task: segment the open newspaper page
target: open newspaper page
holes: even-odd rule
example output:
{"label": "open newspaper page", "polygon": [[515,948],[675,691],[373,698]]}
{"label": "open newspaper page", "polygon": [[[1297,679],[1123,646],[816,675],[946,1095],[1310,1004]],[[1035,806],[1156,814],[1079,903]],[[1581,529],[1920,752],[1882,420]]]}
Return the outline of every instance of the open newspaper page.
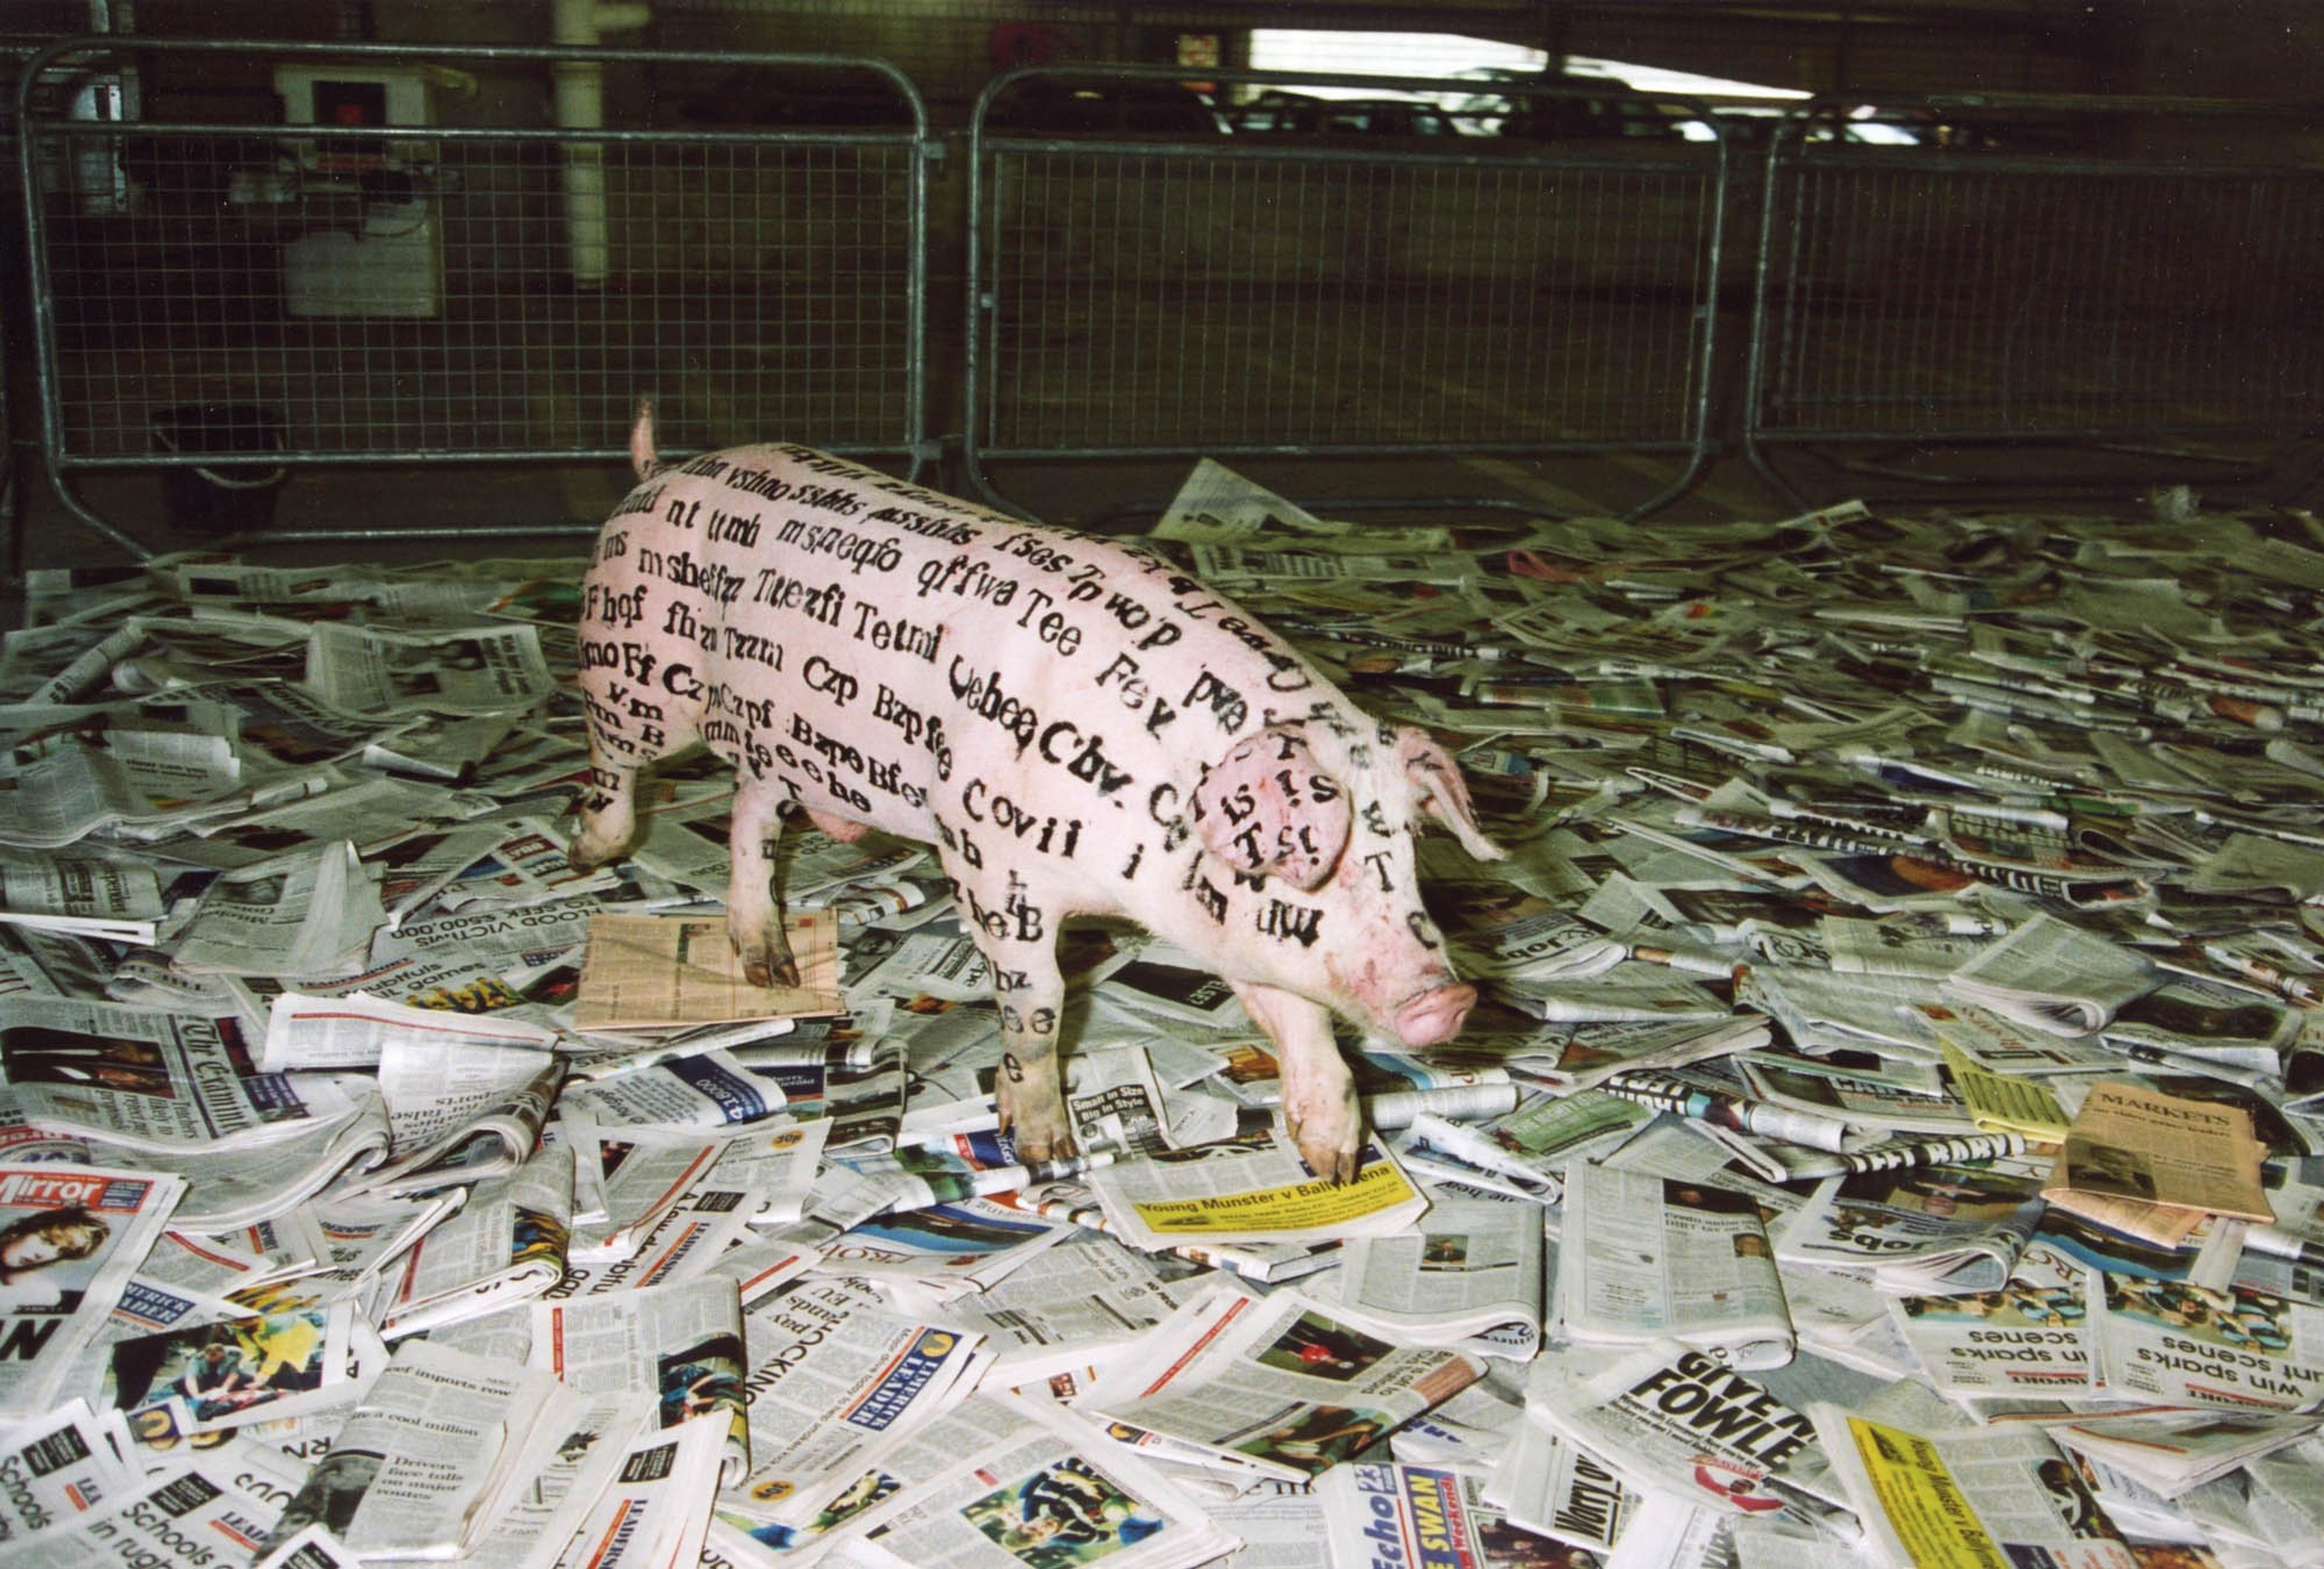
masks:
{"label": "open newspaper page", "polygon": [[515,1171],[533,1148],[562,1084],[563,1070],[559,1058],[540,1052],[494,1046],[419,1043],[400,1038],[391,1042],[379,1069],[393,1139],[391,1159],[346,1185],[346,1191],[381,1196],[425,1192],[452,1183],[475,1181]]}
{"label": "open newspaper page", "polygon": [[1359,1175],[1343,1185],[1312,1174],[1277,1120],[1228,1140],[1122,1161],[1089,1171],[1084,1178],[1104,1206],[1110,1230],[1130,1246],[1154,1251],[1186,1242],[1310,1241],[1323,1237],[1390,1233],[1412,1223],[1428,1202],[1377,1139],[1368,1139],[1359,1152]]}
{"label": "open newspaper page", "polygon": [[82,1166],[11,1164],[0,1167],[0,1418],[24,1419],[47,1415],[79,1373],[76,1366],[104,1325],[105,1316],[161,1234],[186,1186],[179,1177]]}
{"label": "open newspaper page", "polygon": [[1601,1555],[1613,1548],[1626,1526],[1648,1503],[1647,1496],[1626,1482],[1586,1449],[1563,1438],[1545,1424],[1527,1416],[1494,1465],[1483,1495],[1502,1509],[1509,1521],[1536,1534]]}
{"label": "open newspaper page", "polygon": [[1953,1566],[2041,1564],[2062,1569],[2137,1569],[2142,1560],[2090,1492],[2075,1466],[2042,1433],[2020,1426],[1923,1434],[1874,1421],[1836,1407],[1819,1404],[1810,1412],[1823,1447],[1873,1545],[1890,1569],[1950,1569]]}
{"label": "open newspaper page", "polygon": [[544,1150],[505,1177],[477,1182],[456,1215],[432,1227],[414,1243],[387,1276],[380,1299],[382,1334],[392,1339],[484,1313],[540,1294],[558,1283],[565,1272],[573,1196],[573,1160],[569,1150]]}
{"label": "open newspaper page", "polygon": [[[2067,1131],[2063,1149],[2043,1195],[2050,1204],[2155,1241],[2175,1241],[2172,1228],[2208,1213],[2266,1223],[2274,1219],[2261,1185],[2261,1150],[2248,1113],[2237,1107],[2158,1093],[2140,1085],[2109,1081],[2093,1085]],[[2143,1208],[2181,1212],[2178,1215],[2144,1216]]]}
{"label": "open newspaper page", "polygon": [[305,678],[307,691],[342,713],[379,715],[423,710],[454,714],[485,714],[528,707],[557,685],[541,651],[538,631],[528,624],[503,623],[404,633],[326,621],[309,629]]}
{"label": "open newspaper page", "polygon": [[1481,1355],[1526,1361],[1539,1349],[1546,1247],[1538,1209],[1530,1204],[1504,1204],[1472,1200],[1435,1203],[1414,1229],[1391,1236],[1357,1238],[1344,1247],[1341,1269],[1316,1295],[1320,1305],[1350,1324],[1407,1343],[1449,1347]]}
{"label": "open newspaper page", "polygon": [[2125,1398],[2151,1399],[2167,1405],[2244,1410],[2306,1408],[2324,1398],[2324,1308],[2237,1286],[2218,1291],[2188,1281],[2104,1271],[2090,1298],[2100,1367],[2108,1390]]}
{"label": "open newspaper page", "polygon": [[490,1569],[549,1569],[582,1525],[576,1512],[600,1496],[611,1483],[628,1447],[655,1428],[653,1399],[641,1394],[588,1397],[566,1423],[567,1430],[546,1463],[506,1491],[471,1557]]}
{"label": "open newspaper page", "polygon": [[587,1031],[673,1029],[752,1020],[841,1014],[846,1011],[839,988],[838,923],[830,911],[789,914],[783,928],[801,978],[798,986],[760,986],[747,981],[723,918],[602,913],[591,919],[574,1027]]}
{"label": "open newspaper page", "polygon": [[588,1402],[548,1374],[413,1341],[401,1347],[340,1426],[329,1449],[282,1513],[286,1527],[320,1523],[350,1550],[365,1556],[440,1558],[462,1555],[483,1539],[504,1494],[520,1489],[548,1463]]}
{"label": "open newspaper page", "polygon": [[931,1324],[895,1311],[869,1287],[852,1280],[816,1277],[805,1279],[753,1305],[744,1318],[751,1371],[744,1394],[752,1410],[749,1472],[738,1487],[732,1481],[723,1504],[753,1519],[800,1527],[807,1495],[825,1475],[861,1473],[865,1456],[904,1433],[921,1427],[971,1394],[990,1359],[980,1339],[949,1325]]}
{"label": "open newspaper page", "polygon": [[1361,1463],[1335,1468],[1314,1483],[1323,1507],[1334,1569],[1599,1569],[1601,1558],[1588,1549],[1539,1536],[1518,1526],[1482,1497],[1483,1478],[1476,1472],[1435,1465]]}
{"label": "open newspaper page", "polygon": [[2094,1034],[2123,1006],[2153,988],[2159,978],[2151,965],[2134,952],[2052,916],[2040,913],[1980,950],[1942,983],[1946,995],[1987,1009],[2021,1025],[2056,1035],[2080,1037]]}
{"label": "open newspaper page", "polygon": [[1006,1434],[961,1456],[948,1468],[881,1505],[835,1546],[832,1562],[894,1569],[1025,1569],[1026,1565],[1087,1564],[1101,1558],[1123,1569],[1189,1569],[1235,1550],[1241,1544],[1215,1528],[1195,1500],[1148,1462],[1065,1410],[1039,1402],[1022,1401]]}
{"label": "open newspaper page", "polygon": [[2000,1398],[2073,1399],[2096,1392],[2098,1373],[2097,1333],[2089,1315],[2087,1270],[2038,1242],[2020,1259],[2008,1282],[1997,1289],[1954,1296],[1895,1296],[1886,1298],[1894,1322],[1939,1393],[1969,1401]]}
{"label": "open newspaper page", "polygon": [[72,1514],[47,1530],[0,1546],[0,1564],[8,1569],[142,1569],[146,1566],[248,1563],[277,1536],[285,1505],[305,1480],[307,1467],[268,1445],[238,1440],[171,1459],[84,1512]]}
{"label": "open newspaper page", "polygon": [[315,1134],[355,1115],[360,1108],[335,1077],[298,1078],[254,1073],[239,1020],[79,1001],[10,999],[0,1006],[0,1068],[25,1116],[37,1126],[89,1135],[147,1151],[178,1152]]}
{"label": "open newspaper page", "polygon": [[1737,1516],[1783,1512],[1810,1523],[1825,1518],[1840,1500],[1808,1417],[1771,1395],[1763,1386],[1703,1352],[1667,1345],[1627,1355],[1599,1374],[1573,1383],[1545,1383],[1541,1363],[1528,1385],[1527,1410],[1564,1439],[1591,1452],[1618,1473],[1626,1483],[1663,1501]]}
{"label": "open newspaper page", "polygon": [[1557,1308],[1568,1334],[1585,1343],[1636,1345],[1663,1339],[1719,1352],[1722,1358],[1745,1370],[1781,1365],[1792,1358],[1795,1339],[1768,1240],[1753,1199],[1731,1189],[1582,1162],[1569,1168],[1564,1225],[1557,1268]]}
{"label": "open newspaper page", "polygon": [[78,1398],[48,1415],[0,1431],[0,1553],[14,1548],[137,1489],[144,1473],[130,1455],[128,1435],[116,1415],[102,1419]]}
{"label": "open newspaper page", "polygon": [[1826,1179],[1809,1202],[1779,1228],[1775,1238],[1777,1260],[1786,1264],[1833,1269],[1870,1269],[1885,1289],[1923,1292],[1997,1290],[2006,1284],[2043,1211],[2040,1177],[1973,1167],[1932,1166],[1860,1173]]}
{"label": "open newspaper page", "polygon": [[1157,1433],[1281,1477],[1312,1476],[1344,1461],[1406,1420],[1437,1405],[1483,1375],[1485,1362],[1455,1352],[1397,1344],[1339,1321],[1326,1308],[1288,1288],[1258,1299],[1223,1283],[1188,1304],[1148,1336],[1140,1349],[1107,1365],[1093,1386],[1072,1401],[1075,1408]]}
{"label": "open newspaper page", "polygon": [[574,1389],[593,1395],[637,1394],[653,1397],[659,1426],[666,1428],[700,1418],[725,1435],[721,1476],[728,1486],[741,1477],[750,1450],[751,1425],[744,1376],[748,1366],[740,1305],[732,1281],[712,1277],[664,1286],[561,1301],[532,1302],[530,1365],[549,1370]]}
{"label": "open newspaper page", "polygon": [[1016,1387],[1098,1361],[1129,1345],[1205,1288],[1201,1270],[1167,1254],[1145,1255],[1093,1233],[1080,1232],[1048,1248],[985,1290],[948,1300],[942,1310],[946,1322],[982,1335],[996,1360],[991,1378],[1008,1387]]}
{"label": "open newspaper page", "polygon": [[690,1422],[635,1439],[622,1455],[612,1481],[597,1496],[556,1561],[556,1569],[665,1569],[700,1562],[711,1516],[702,1500],[721,1471],[724,1435],[715,1422]]}

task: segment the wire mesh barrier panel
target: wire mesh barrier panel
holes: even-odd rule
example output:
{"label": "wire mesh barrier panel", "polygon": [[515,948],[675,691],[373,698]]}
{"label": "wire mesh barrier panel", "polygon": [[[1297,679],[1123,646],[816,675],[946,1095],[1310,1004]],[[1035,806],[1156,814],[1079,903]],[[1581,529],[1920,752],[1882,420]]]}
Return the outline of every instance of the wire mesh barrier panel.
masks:
{"label": "wire mesh barrier panel", "polygon": [[2264,447],[2313,429],[2324,402],[2324,171],[2292,166],[2277,121],[2221,106],[2198,118],[2184,106],[2034,99],[1986,101],[1969,112],[1923,100],[1883,118],[1916,129],[1921,144],[1868,146],[1827,137],[1852,127],[1813,108],[1784,126],[1774,143],[1746,405],[1746,443],[1772,478],[1767,448],[1784,443],[2089,443],[2255,436]]}
{"label": "wire mesh barrier panel", "polygon": [[[1409,117],[1371,131],[1344,105],[1313,114],[1287,94],[1222,112],[1210,132],[1184,115],[1139,117],[1168,74],[1056,70],[1005,76],[988,90],[975,117],[969,416],[972,468],[989,459],[1113,455],[1692,448],[1703,438],[1707,357],[1722,212],[1723,147],[1677,140],[1545,141],[1419,133]],[[1256,72],[1217,74],[1237,85],[1300,80]]]}
{"label": "wire mesh barrier panel", "polygon": [[[592,97],[619,105],[694,57],[520,50],[430,51],[235,44],[280,95],[291,125],[144,123],[103,126],[26,115],[27,182],[40,297],[42,411],[54,468],[174,465],[223,489],[296,464],[402,459],[499,461],[620,457],[638,399],[654,395],[670,450],[779,435],[844,450],[917,455],[921,448],[925,119],[908,86],[866,61],[829,67],[887,82],[891,128],[816,131],[654,130],[452,122],[549,118],[586,69]],[[148,84],[215,67],[208,45],[159,46],[134,52]],[[103,161],[116,165],[127,200],[90,204],[72,176]],[[715,57],[720,73],[821,66],[789,57]],[[392,104],[410,82],[426,128]],[[168,98],[148,87],[149,116]]]}

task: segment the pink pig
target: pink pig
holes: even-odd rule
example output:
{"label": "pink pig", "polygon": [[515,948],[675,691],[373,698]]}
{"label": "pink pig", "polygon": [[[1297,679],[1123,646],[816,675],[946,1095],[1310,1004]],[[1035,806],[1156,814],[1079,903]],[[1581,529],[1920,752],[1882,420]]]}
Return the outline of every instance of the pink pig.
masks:
{"label": "pink pig", "polygon": [[635,836],[638,771],[696,739],[736,765],[728,928],[753,983],[797,979],[772,884],[772,843],[793,809],[843,840],[873,827],[933,844],[993,976],[1004,1049],[1000,1118],[1028,1161],[1074,1154],[1056,1060],[1064,988],[1054,951],[1061,923],[1078,915],[1127,916],[1216,969],[1278,1050],[1286,1122],[1311,1169],[1342,1182],[1354,1177],[1362,1119],[1351,1075],[1333,1040],[1332,1011],[1414,1048],[1450,1040],[1476,999],[1456,978],[1416,889],[1413,829],[1423,816],[1451,830],[1473,856],[1495,860],[1452,758],[1420,731],[1375,722],[1250,615],[1142,547],[1029,525],[802,447],[752,445],[667,466],[657,461],[649,408],[631,438],[639,483],[604,525],[585,581],[579,650],[592,775],[571,859],[590,867],[620,856]]}

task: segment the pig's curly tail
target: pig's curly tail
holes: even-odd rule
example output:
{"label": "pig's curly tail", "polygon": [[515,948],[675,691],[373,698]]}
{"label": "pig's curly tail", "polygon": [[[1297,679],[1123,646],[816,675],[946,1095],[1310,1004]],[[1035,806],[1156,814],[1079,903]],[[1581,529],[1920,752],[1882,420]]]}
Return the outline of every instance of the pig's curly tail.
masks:
{"label": "pig's curly tail", "polygon": [[667,466],[658,458],[653,421],[653,407],[650,400],[641,400],[630,438],[630,455],[634,472],[640,481],[651,479]]}

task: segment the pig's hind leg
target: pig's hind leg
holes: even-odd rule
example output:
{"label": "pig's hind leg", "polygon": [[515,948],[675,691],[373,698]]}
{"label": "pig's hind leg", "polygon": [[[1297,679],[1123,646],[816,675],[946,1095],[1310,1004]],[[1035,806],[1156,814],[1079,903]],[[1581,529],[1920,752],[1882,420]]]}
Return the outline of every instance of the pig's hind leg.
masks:
{"label": "pig's hind leg", "polygon": [[1362,1110],[1350,1070],[1333,1038],[1330,1010],[1308,999],[1275,987],[1250,983],[1231,983],[1239,1001],[1276,1046],[1282,1075],[1282,1107],[1286,1126],[1309,1168],[1318,1177],[1342,1184],[1356,1177],[1363,1128]]}

